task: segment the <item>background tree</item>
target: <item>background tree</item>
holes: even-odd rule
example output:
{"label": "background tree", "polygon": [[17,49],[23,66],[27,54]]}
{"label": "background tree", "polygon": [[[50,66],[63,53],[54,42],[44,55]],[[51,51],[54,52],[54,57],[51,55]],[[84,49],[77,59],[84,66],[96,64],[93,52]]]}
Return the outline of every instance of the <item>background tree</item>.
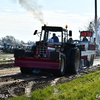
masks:
{"label": "background tree", "polygon": [[[95,31],[95,19],[91,20],[88,20],[86,24],[85,22],[85,25],[83,27],[79,27],[80,31],[88,31],[92,29]],[[100,25],[100,17],[98,17],[97,20],[97,29]]]}
{"label": "background tree", "polygon": [[[93,31],[91,32],[95,33],[95,19],[92,20],[87,22],[87,24],[85,24],[83,28],[80,28],[81,31]],[[100,24],[100,17],[98,17],[97,20],[97,30],[99,28]],[[100,45],[100,34],[97,34],[97,38],[98,36],[97,41]],[[95,35],[94,33],[93,36],[92,41],[94,41]],[[99,29],[98,31],[100,31]]]}
{"label": "background tree", "polygon": [[29,45],[33,43],[33,41],[29,41],[27,42]]}
{"label": "background tree", "polygon": [[[0,40],[0,44],[3,44],[1,45],[6,44],[12,44],[16,43],[21,44],[25,44],[25,43],[22,39],[21,41],[17,39],[16,40],[13,36],[9,36],[7,35],[6,37],[2,37]],[[34,44],[34,42],[29,40],[27,43],[27,44],[31,45],[29,44]]]}
{"label": "background tree", "polygon": [[[91,20],[93,21],[90,21],[86,28],[86,30],[91,30],[91,29],[95,30],[95,20]],[[97,18],[97,29],[100,25],[100,18]]]}
{"label": "background tree", "polygon": [[11,43],[16,43],[16,39],[12,36],[5,36],[7,37],[2,37],[1,42],[2,40],[3,45],[5,43],[13,44]]}
{"label": "background tree", "polygon": [[21,44],[24,44],[25,43],[22,39],[21,42]]}

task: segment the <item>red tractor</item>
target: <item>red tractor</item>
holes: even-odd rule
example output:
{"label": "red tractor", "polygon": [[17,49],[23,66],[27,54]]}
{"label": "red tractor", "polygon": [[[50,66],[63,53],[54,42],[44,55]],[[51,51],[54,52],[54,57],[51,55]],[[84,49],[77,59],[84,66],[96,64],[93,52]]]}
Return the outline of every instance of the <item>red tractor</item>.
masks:
{"label": "red tractor", "polygon": [[[81,68],[80,69],[81,56],[81,52],[79,48],[74,44],[72,42],[72,37],[71,39],[72,33],[72,31],[68,31],[70,32],[68,33],[67,26],[66,27],[66,28],[50,26],[43,25],[42,28],[41,32],[38,33],[37,30],[35,30],[34,35],[41,33],[40,34],[40,40],[35,43],[37,44],[33,46],[31,52],[26,52],[23,50],[15,50],[14,54],[15,60],[14,66],[19,66],[22,73],[30,73],[35,71],[33,70],[47,69],[51,69],[53,73],[59,75],[59,76],[63,76],[66,72],[69,72],[73,74],[79,73],[78,72]],[[69,42],[68,39],[68,35],[69,35],[70,39],[69,37]],[[57,36],[55,36],[56,33]],[[53,34],[54,36],[52,37]]]}

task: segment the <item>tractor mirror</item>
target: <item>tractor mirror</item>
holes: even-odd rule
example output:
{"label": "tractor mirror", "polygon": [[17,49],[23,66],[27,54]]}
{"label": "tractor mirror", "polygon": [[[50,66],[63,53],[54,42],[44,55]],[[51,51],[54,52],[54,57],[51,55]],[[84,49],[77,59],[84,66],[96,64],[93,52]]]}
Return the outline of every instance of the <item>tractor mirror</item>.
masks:
{"label": "tractor mirror", "polygon": [[70,29],[69,34],[69,36],[72,36],[72,31]]}
{"label": "tractor mirror", "polygon": [[35,30],[34,35],[36,35],[38,30]]}

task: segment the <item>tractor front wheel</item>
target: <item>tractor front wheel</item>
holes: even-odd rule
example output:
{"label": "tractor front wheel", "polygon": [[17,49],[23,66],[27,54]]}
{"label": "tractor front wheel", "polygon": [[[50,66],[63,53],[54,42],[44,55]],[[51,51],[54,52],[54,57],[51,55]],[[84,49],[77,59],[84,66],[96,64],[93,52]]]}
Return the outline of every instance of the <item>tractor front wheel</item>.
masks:
{"label": "tractor front wheel", "polygon": [[30,68],[20,67],[20,70],[22,74],[31,74],[32,72],[32,68]]}
{"label": "tractor front wheel", "polygon": [[61,55],[60,66],[61,67],[57,70],[55,70],[54,69],[53,74],[59,76],[63,76],[64,75],[66,70],[65,61],[65,56]]}

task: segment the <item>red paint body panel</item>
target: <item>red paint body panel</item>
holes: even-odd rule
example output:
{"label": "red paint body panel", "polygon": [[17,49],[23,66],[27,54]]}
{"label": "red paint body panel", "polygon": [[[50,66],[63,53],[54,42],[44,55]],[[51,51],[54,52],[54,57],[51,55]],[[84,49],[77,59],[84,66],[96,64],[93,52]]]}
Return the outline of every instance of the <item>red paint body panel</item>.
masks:
{"label": "red paint body panel", "polygon": [[81,59],[87,60],[87,56],[81,56]]}
{"label": "red paint body panel", "polygon": [[15,61],[14,66],[24,67],[37,68],[50,69],[59,69],[60,65],[60,61],[51,60],[48,58],[42,58],[38,59],[30,57],[25,57],[23,58],[16,58]]}
{"label": "red paint body panel", "polygon": [[48,43],[48,47],[54,47],[55,49],[55,44],[51,43]]}
{"label": "red paint body panel", "polygon": [[95,50],[95,45],[93,44],[89,44],[89,50]]}

